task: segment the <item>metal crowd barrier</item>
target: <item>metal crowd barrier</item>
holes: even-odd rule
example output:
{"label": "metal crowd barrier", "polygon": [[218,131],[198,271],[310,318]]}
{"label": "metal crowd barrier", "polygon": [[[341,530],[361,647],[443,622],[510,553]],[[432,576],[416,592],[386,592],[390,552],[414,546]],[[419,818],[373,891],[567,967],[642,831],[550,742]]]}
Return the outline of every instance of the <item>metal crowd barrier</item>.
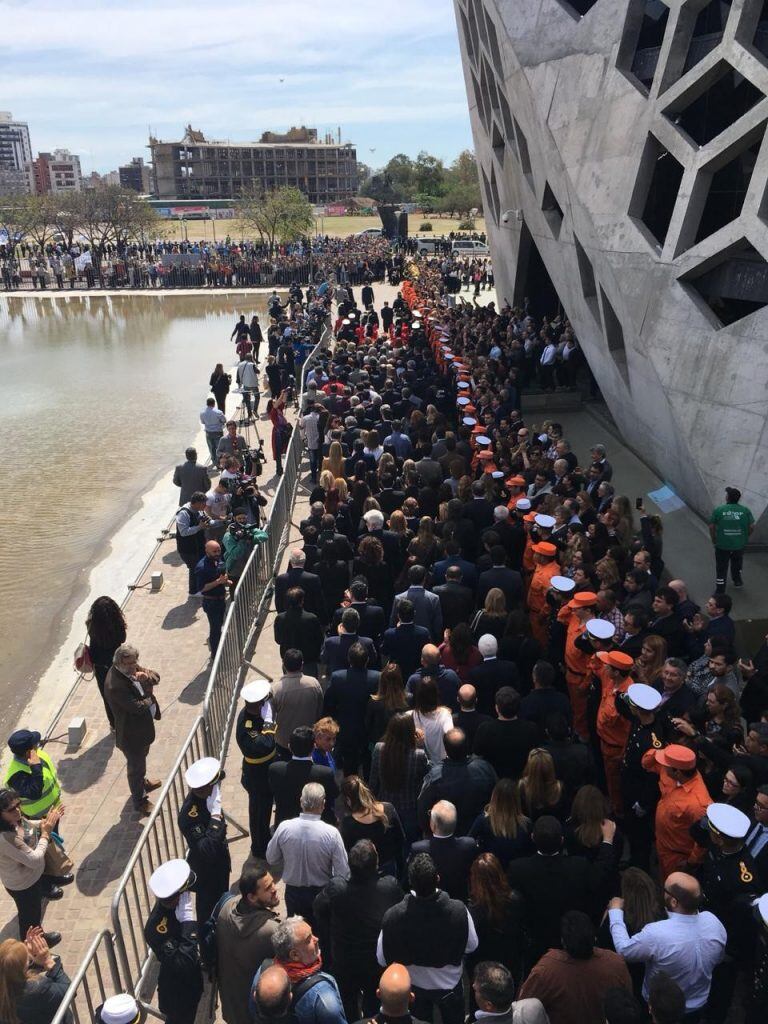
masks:
{"label": "metal crowd barrier", "polygon": [[51,1024],[65,1024],[71,1017],[75,1024],[90,1024],[95,1018],[95,1011],[107,998],[124,990],[121,982],[111,933],[105,929],[96,936],[78,970],[73,977],[69,987],[53,1019]]}

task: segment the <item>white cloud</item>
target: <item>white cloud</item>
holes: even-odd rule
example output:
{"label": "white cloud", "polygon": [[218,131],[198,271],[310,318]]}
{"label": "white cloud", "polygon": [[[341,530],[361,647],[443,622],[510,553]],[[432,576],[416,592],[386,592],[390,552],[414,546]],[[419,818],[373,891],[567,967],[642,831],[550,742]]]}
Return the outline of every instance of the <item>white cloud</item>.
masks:
{"label": "white cloud", "polygon": [[376,163],[405,147],[400,138],[418,138],[418,146],[448,157],[469,143],[470,135],[452,4],[447,0],[356,0],[283,0],[278,4],[261,0],[225,0],[213,5],[206,0],[91,0],[71,8],[56,0],[0,1],[0,106],[29,121],[35,149],[65,146],[86,156],[84,163],[104,170],[145,149],[149,124],[159,137],[176,138],[188,120],[212,137],[250,140],[266,129],[304,122],[324,130],[342,126],[342,135],[357,143],[362,155],[376,147]]}

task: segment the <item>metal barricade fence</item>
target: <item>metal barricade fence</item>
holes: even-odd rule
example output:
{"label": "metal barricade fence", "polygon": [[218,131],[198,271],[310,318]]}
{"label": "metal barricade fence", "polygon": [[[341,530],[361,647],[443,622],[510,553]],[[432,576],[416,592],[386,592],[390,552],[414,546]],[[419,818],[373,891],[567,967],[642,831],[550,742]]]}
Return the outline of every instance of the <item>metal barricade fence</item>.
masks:
{"label": "metal barricade fence", "polygon": [[177,824],[178,815],[187,792],[183,774],[193,762],[209,754],[203,720],[201,715],[195,722],[160,793],[155,806],[117,885],[112,901],[111,914],[114,942],[122,978],[127,990],[140,997],[143,981],[150,958],[143,932],[145,923],[154,903],[154,898],[149,887],[149,877],[158,866],[169,859],[182,858],[186,856],[186,844]]}
{"label": "metal barricade fence", "polygon": [[96,936],[71,982],[50,1024],[64,1024],[70,1013],[75,1024],[90,1024],[95,1018],[95,1011],[106,999],[125,990],[121,983],[111,932],[104,930]]}

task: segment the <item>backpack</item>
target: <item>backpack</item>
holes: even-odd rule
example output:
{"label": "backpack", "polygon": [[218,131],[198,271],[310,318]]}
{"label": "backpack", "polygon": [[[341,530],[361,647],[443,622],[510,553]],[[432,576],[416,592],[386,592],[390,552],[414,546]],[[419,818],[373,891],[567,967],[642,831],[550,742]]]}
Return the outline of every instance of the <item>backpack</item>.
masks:
{"label": "backpack", "polygon": [[224,905],[233,899],[237,899],[237,894],[227,891],[217,901],[209,917],[201,926],[199,936],[199,946],[202,960],[211,977],[216,973],[218,955],[216,934],[218,917]]}

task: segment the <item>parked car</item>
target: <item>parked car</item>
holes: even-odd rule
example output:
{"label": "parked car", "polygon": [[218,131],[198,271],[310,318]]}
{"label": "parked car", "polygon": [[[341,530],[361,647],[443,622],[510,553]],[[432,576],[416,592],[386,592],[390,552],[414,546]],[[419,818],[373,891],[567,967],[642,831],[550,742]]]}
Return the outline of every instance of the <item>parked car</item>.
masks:
{"label": "parked car", "polygon": [[477,240],[467,239],[461,239],[452,242],[452,252],[462,256],[486,256],[490,255],[490,250],[487,244]]}

